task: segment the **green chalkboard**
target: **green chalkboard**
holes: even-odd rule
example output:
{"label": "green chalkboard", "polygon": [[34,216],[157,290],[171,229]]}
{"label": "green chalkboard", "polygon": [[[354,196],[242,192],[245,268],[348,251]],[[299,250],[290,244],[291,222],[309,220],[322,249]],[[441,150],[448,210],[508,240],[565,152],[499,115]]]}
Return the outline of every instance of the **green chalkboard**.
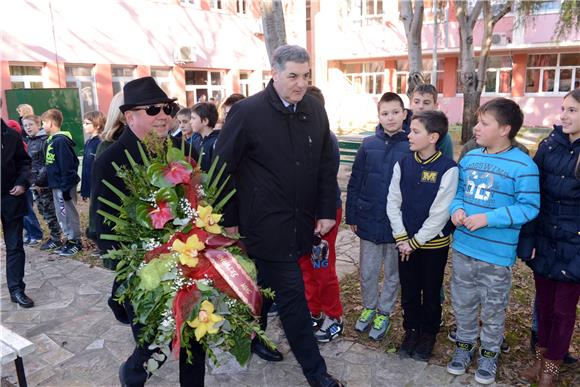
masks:
{"label": "green chalkboard", "polygon": [[84,144],[84,135],[82,127],[82,122],[81,103],[78,88],[44,88],[42,89],[14,89],[5,91],[7,107],[10,119],[18,120],[18,115],[16,111],[16,107],[21,104],[28,104],[32,106],[36,115],[41,116],[43,112],[53,108],[60,110],[63,114],[63,124],[61,130],[70,132],[75,142],[75,150],[78,156],[82,155]]}

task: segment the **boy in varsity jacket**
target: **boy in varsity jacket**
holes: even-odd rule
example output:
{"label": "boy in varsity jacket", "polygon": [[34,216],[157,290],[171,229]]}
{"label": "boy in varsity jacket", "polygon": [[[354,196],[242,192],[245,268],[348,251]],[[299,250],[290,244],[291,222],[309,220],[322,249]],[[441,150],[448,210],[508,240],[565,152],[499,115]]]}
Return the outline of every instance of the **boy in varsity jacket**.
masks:
{"label": "boy in varsity jacket", "polygon": [[412,357],[416,360],[429,361],[439,329],[441,315],[440,289],[442,284],[448,253],[452,226],[448,209],[456,193],[458,181],[458,168],[453,160],[445,156],[436,147],[445,137],[448,131],[448,120],[444,113],[439,111],[424,111],[413,116],[410,126],[409,141],[411,153],[395,164],[387,201],[387,213],[399,253],[400,259],[398,263],[405,333],[404,339],[399,351],[400,358]]}

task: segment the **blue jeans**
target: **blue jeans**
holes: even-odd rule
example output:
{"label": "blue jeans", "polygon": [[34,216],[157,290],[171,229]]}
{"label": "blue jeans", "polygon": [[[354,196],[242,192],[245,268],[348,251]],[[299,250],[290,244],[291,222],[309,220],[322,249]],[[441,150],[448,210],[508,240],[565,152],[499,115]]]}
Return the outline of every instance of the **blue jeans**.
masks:
{"label": "blue jeans", "polygon": [[28,240],[29,239],[43,240],[43,233],[40,225],[35,213],[33,209],[33,198],[32,191],[28,190],[26,192],[26,198],[27,212],[24,218],[24,229],[26,232]]}

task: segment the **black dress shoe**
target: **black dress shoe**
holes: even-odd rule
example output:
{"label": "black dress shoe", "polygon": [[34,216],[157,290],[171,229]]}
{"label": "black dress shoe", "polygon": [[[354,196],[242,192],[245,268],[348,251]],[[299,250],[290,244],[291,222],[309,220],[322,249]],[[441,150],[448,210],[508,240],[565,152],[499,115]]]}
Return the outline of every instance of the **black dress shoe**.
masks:
{"label": "black dress shoe", "polygon": [[278,350],[274,349],[273,350],[269,348],[258,339],[256,338],[252,341],[251,348],[252,352],[264,360],[272,362],[279,362],[283,360],[283,356]]}
{"label": "black dress shoe", "polygon": [[327,373],[324,374],[318,378],[314,379],[308,379],[308,382],[310,386],[315,387],[343,387],[343,384],[335,378]]}
{"label": "black dress shoe", "polygon": [[25,294],[23,290],[18,290],[12,293],[11,292],[10,298],[12,302],[17,303],[22,307],[25,308],[30,308],[34,306],[34,302]]}

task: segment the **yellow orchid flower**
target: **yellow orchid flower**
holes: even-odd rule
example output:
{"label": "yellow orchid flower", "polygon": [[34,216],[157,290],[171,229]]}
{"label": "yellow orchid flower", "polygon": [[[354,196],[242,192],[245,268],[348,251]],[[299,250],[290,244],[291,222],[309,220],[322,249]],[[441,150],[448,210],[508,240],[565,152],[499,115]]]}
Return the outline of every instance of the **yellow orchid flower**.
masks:
{"label": "yellow orchid flower", "polygon": [[190,327],[195,328],[195,332],[196,340],[200,341],[201,338],[207,334],[214,334],[218,332],[219,328],[215,327],[214,324],[225,319],[221,316],[213,313],[215,308],[213,304],[209,300],[205,300],[201,303],[201,307],[197,317],[192,321],[187,321],[187,323]]}
{"label": "yellow orchid flower", "polygon": [[204,249],[205,247],[204,243],[200,241],[197,235],[191,235],[184,244],[180,239],[175,239],[172,245],[172,251],[180,253],[179,260],[181,264],[194,268],[198,262],[198,252]]}
{"label": "yellow orchid flower", "polygon": [[202,228],[211,233],[216,234],[221,234],[221,226],[218,224],[221,219],[222,215],[212,213],[212,206],[204,206],[198,205],[197,210],[198,214],[198,218],[196,221],[196,226]]}

